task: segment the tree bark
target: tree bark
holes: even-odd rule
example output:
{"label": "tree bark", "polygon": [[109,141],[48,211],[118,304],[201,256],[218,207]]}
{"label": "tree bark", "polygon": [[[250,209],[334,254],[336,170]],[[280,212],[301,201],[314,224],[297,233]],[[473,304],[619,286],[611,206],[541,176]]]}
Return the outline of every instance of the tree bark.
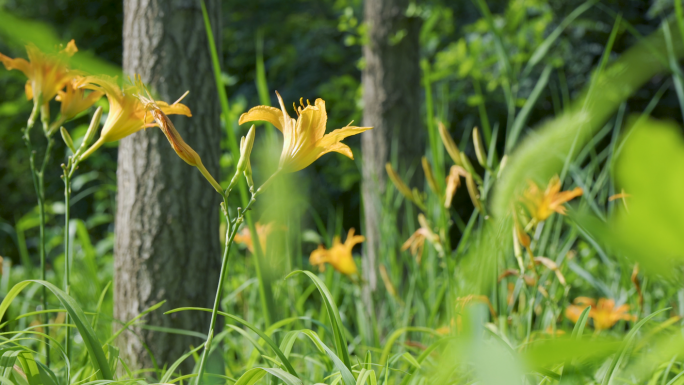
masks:
{"label": "tree bark", "polygon": [[[159,301],[166,300],[164,306],[144,317],[147,325],[184,329],[206,333],[210,316],[202,312],[183,312],[163,316],[164,311],[183,306],[211,307],[220,265],[221,249],[219,242],[219,197],[199,171],[179,159],[159,128],[150,128],[123,139],[119,146],[117,175],[118,181],[115,254],[114,317],[122,321],[128,321]],[[221,129],[219,120],[220,110],[200,4],[198,0],[124,0],[123,54],[124,72],[128,75],[140,74],[144,82],[162,100],[172,103],[187,90],[191,92],[183,102],[191,108],[193,118],[171,115],[175,126],[186,141],[202,158],[204,165],[218,180]],[[159,367],[172,363],[192,346],[197,346],[204,341],[196,337],[151,331],[136,327],[122,334],[117,341],[122,357],[132,370],[153,367],[153,362],[145,347],[150,349]],[[220,48],[220,1],[206,0],[215,38]],[[182,369],[185,374],[190,372],[193,364],[188,361]]]}
{"label": "tree bark", "polygon": [[384,192],[386,178],[385,166],[394,150],[398,155],[400,173],[405,171],[410,165],[420,161],[420,157],[424,152],[422,128],[420,120],[420,54],[419,39],[420,23],[418,19],[404,16],[410,0],[365,0],[365,23],[368,27],[368,41],[364,49],[365,67],[362,75],[364,110],[363,125],[375,127],[362,135],[363,173],[363,184],[362,189],[364,204],[366,247],[366,255],[364,259],[364,275],[371,289],[375,291],[377,261],[380,245],[381,196]]}

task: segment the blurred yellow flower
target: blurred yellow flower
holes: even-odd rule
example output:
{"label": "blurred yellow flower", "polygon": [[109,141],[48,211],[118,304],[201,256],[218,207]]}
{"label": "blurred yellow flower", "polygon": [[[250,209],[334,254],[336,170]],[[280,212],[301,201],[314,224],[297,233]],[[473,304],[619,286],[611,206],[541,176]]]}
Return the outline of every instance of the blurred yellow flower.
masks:
{"label": "blurred yellow flower", "polygon": [[[106,142],[117,141],[136,132],[145,127],[158,126],[152,114],[148,113],[145,107],[135,95],[136,87],[130,85],[123,92],[113,78],[101,76],[88,76],[79,80],[78,87],[104,92],[107,96],[109,103],[109,114],[101,132],[100,138],[82,155],[82,159],[86,158]],[[190,109],[178,100],[171,105],[162,101],[154,101],[159,110],[167,115],[176,114],[181,114],[189,117],[192,116]]]}
{"label": "blurred yellow flower", "polygon": [[56,100],[61,102],[60,109],[63,121],[68,121],[80,113],[88,109],[104,95],[104,92],[92,90],[87,93],[86,89],[78,88],[82,77],[77,77],[67,82],[64,90],[59,90],[56,97]]}
{"label": "blurred yellow flower", "polygon": [[[272,222],[264,225],[256,221],[255,226],[259,239],[259,243],[261,247],[261,251],[265,253],[266,249],[266,242],[269,235],[274,229],[274,225]],[[246,225],[234,237],[234,241],[239,244],[244,244],[251,253],[254,253],[254,249],[253,240],[249,229]]]}
{"label": "blurred yellow flower", "polygon": [[468,173],[463,167],[456,165],[451,166],[449,174],[446,179],[446,186],[444,208],[450,208],[455,193],[460,185],[460,177],[467,177]]}
{"label": "blurred yellow flower", "polygon": [[545,220],[554,212],[564,215],[566,210],[563,204],[583,194],[583,190],[579,187],[569,191],[565,191],[561,192],[561,182],[558,176],[554,176],[551,180],[546,190],[542,192],[538,185],[531,181],[528,182],[529,186],[523,194],[522,201],[527,208],[531,216],[537,223]]}
{"label": "blurred yellow flower", "polygon": [[421,226],[421,227],[412,234],[403,244],[400,250],[404,251],[410,249],[411,254],[416,258],[418,263],[421,263],[425,240],[427,240],[434,245],[438,252],[442,252],[439,236],[432,231],[425,216],[422,213],[418,215],[418,220]]}
{"label": "blurred yellow flower", "polygon": [[581,314],[587,307],[591,308],[589,312],[589,317],[593,319],[595,330],[605,330],[610,328],[616,324],[619,320],[635,321],[636,317],[627,313],[629,310],[629,305],[624,304],[620,306],[616,307],[613,299],[600,298],[597,305],[595,299],[584,297],[577,297],[574,301],[574,305],[569,305],[566,309],[565,313],[566,317],[575,323],[578,321]]}
{"label": "blurred yellow flower", "polygon": [[372,127],[362,127],[348,126],[325,134],[327,119],[324,100],[317,98],[313,106],[308,103],[305,107],[300,99],[301,107],[296,107],[295,111],[298,116],[296,120],[290,117],[287,112],[281,96],[276,92],[281,108],[280,110],[269,106],[257,106],[242,114],[239,119],[239,124],[254,121],[265,121],[272,124],[283,133],[284,142],[279,165],[283,172],[296,172],[308,166],[324,154],[331,152],[337,152],[353,159],[351,149],[340,141],[347,137],[369,130]]}
{"label": "blurred yellow flower", "polygon": [[348,233],[347,237],[344,244],[341,243],[339,235],[333,239],[333,245],[330,249],[326,249],[323,245],[319,245],[318,249],[314,250],[310,256],[310,263],[315,266],[319,266],[321,271],[325,271],[325,267],[324,263],[329,263],[338,271],[346,275],[352,275],[357,273],[357,268],[352,255],[352,250],[355,245],[364,241],[366,237],[359,235],[355,236],[355,231],[352,227]]}
{"label": "blurred yellow flower", "polygon": [[35,96],[42,95],[43,104],[47,104],[57,94],[60,89],[77,74],[69,70],[66,64],[66,59],[78,51],[74,41],[75,40],[71,40],[64,49],[56,54],[48,54],[41,51],[34,45],[27,45],[26,48],[29,60],[18,58],[12,59],[0,53],[0,59],[8,70],[16,69],[22,71],[28,79],[25,88],[27,99],[30,100]]}

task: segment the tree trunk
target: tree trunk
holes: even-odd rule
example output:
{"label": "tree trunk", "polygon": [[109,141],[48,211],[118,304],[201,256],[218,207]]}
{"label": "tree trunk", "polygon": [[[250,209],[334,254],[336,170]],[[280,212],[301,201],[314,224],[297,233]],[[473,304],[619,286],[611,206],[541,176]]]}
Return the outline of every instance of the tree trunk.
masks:
{"label": "tree trunk", "polygon": [[[147,325],[175,328],[206,333],[210,316],[202,312],[182,312],[163,316],[164,311],[183,306],[211,307],[218,278],[221,253],[219,242],[219,197],[199,171],[179,159],[159,128],[150,128],[121,140],[118,156],[118,181],[115,254],[114,317],[122,321],[128,321],[159,301],[166,300],[164,306],[144,317]],[[193,118],[171,115],[173,123],[185,140],[202,158],[204,165],[218,180],[221,129],[219,120],[220,110],[200,4],[198,0],[124,0],[123,55],[124,71],[129,77],[140,73],[144,82],[162,100],[172,103],[187,90],[191,92],[183,102],[191,108]],[[150,349],[159,367],[172,363],[192,346],[197,346],[203,342],[201,338],[151,331],[136,327],[122,334],[117,341],[122,357],[132,370],[153,367],[153,362],[145,347]],[[216,42],[220,42],[220,1],[206,0]],[[190,372],[193,364],[188,361],[182,369],[185,374]]]}
{"label": "tree trunk", "polygon": [[375,127],[362,135],[363,170],[363,184],[362,189],[364,204],[366,247],[366,255],[364,259],[364,274],[372,291],[376,286],[376,267],[380,244],[381,196],[384,192],[386,177],[385,164],[396,150],[400,173],[405,172],[407,167],[420,161],[420,157],[424,152],[422,128],[420,117],[420,54],[419,39],[420,23],[418,19],[404,16],[410,0],[365,0],[365,23],[368,27],[368,42],[364,49],[365,67],[362,74],[364,110],[363,125]]}

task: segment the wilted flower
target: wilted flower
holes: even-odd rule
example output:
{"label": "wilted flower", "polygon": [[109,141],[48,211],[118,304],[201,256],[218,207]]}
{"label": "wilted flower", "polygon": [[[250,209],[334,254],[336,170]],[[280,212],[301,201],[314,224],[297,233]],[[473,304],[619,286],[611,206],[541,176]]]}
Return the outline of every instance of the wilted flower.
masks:
{"label": "wilted flower", "polygon": [[76,74],[70,71],[66,65],[66,59],[78,51],[74,41],[72,39],[63,50],[56,54],[48,54],[41,51],[34,45],[27,45],[26,48],[29,60],[18,58],[12,59],[0,53],[0,59],[8,70],[16,69],[22,71],[28,79],[25,88],[26,95],[28,100],[33,99],[34,95],[38,96],[42,95],[43,104],[47,104],[67,82],[69,82]]}
{"label": "wilted flower", "polygon": [[441,255],[443,251],[441,247],[439,236],[432,231],[428,223],[426,217],[422,214],[418,214],[418,220],[421,226],[421,227],[412,234],[404,243],[401,248],[402,251],[409,249],[412,255],[416,258],[419,264],[421,261],[425,240],[427,240],[434,245]]}
{"label": "wilted flower", "polygon": [[67,82],[64,90],[59,90],[56,99],[61,102],[60,111],[62,116],[62,120],[66,121],[71,119],[80,113],[88,109],[104,95],[104,92],[95,90],[87,92],[84,88],[78,88],[80,82],[80,78],[74,78]]}
{"label": "wilted flower", "polygon": [[[79,80],[78,87],[104,92],[107,96],[109,103],[109,113],[98,140],[82,155],[82,159],[86,158],[106,142],[117,141],[136,132],[145,127],[157,126],[154,116],[148,112],[143,104],[135,95],[139,90],[133,86],[129,86],[123,92],[116,82],[114,78],[89,76]],[[153,100],[155,104],[165,115],[180,114],[190,117],[192,115],[188,107],[179,103],[182,98],[170,105],[166,102]]]}
{"label": "wilted flower", "polygon": [[583,191],[579,186],[570,191],[565,191],[561,192],[561,182],[558,176],[554,176],[551,180],[546,190],[542,192],[538,185],[530,180],[528,188],[523,194],[522,201],[527,208],[530,214],[535,221],[540,222],[545,220],[554,212],[564,215],[567,209],[562,205],[574,198],[582,195]]}
{"label": "wilted flower", "polygon": [[449,209],[455,193],[460,185],[460,177],[467,177],[467,171],[462,167],[457,165],[453,165],[450,169],[449,174],[446,179],[446,187],[444,207]]}
{"label": "wilted flower", "polygon": [[[274,225],[272,222],[264,225],[256,221],[255,226],[258,236],[262,252],[265,252],[267,239],[269,235],[274,229]],[[234,241],[239,244],[244,244],[251,253],[254,253],[254,246],[252,236],[249,228],[245,226],[234,236]]]}
{"label": "wilted flower", "polygon": [[338,271],[346,275],[352,275],[357,273],[357,268],[352,255],[352,250],[355,245],[364,241],[366,237],[359,235],[355,236],[355,231],[352,227],[348,233],[347,237],[344,244],[341,243],[339,235],[333,239],[333,245],[330,249],[326,249],[323,245],[319,245],[318,249],[314,250],[310,256],[310,263],[315,266],[319,266],[321,271],[325,271],[324,263],[329,263]]}
{"label": "wilted flower", "polygon": [[[171,121],[158,104],[150,97],[145,97],[138,94],[137,96],[143,104],[145,110],[150,112],[156,124],[162,131],[168,140],[174,150],[180,158],[190,165],[196,167],[215,189],[219,194],[223,195],[223,190],[206,168],[202,163],[201,158],[182,138]],[[145,88],[140,81],[139,86]]]}
{"label": "wilted flower", "polygon": [[279,165],[283,172],[295,172],[308,166],[325,153],[337,152],[353,159],[351,149],[340,141],[347,137],[369,130],[372,127],[362,127],[348,126],[325,134],[327,119],[324,99],[316,99],[315,104],[304,106],[300,99],[301,106],[295,109],[298,116],[296,120],[290,117],[280,96],[276,91],[281,109],[268,106],[256,106],[240,116],[239,124],[254,121],[265,121],[271,123],[284,134],[284,142]]}
{"label": "wilted flower", "polygon": [[576,304],[567,306],[565,313],[566,317],[576,323],[584,309],[590,306],[589,316],[594,322],[594,326],[596,330],[603,330],[611,328],[620,320],[635,321],[636,317],[627,313],[629,310],[629,305],[624,304],[615,308],[615,301],[611,299],[600,298],[597,305],[595,299],[584,297],[577,297],[574,302]]}

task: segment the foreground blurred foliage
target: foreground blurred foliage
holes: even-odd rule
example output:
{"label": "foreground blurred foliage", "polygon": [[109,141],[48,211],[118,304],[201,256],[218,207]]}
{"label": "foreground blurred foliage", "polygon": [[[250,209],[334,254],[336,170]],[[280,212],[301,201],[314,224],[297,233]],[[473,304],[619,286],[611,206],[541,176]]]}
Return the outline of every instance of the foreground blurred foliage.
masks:
{"label": "foreground blurred foliage", "polygon": [[[684,246],[680,233],[684,138],[681,134],[684,92],[679,60],[684,52],[682,6],[666,0],[646,3],[529,1],[413,4],[406,12],[421,17],[425,92],[433,98],[423,108],[431,142],[421,165],[427,178],[423,186],[405,186],[389,164],[391,180],[384,200],[383,249],[379,268],[384,286],[369,299],[363,296],[364,281],[354,278],[353,244],[343,245],[338,238],[359,223],[358,164],[331,155],[274,187],[291,193],[288,198],[266,193],[257,208],[258,230],[268,260],[278,305],[271,325],[264,320],[251,252],[255,249],[248,230],[239,232],[244,249],[234,250],[220,314],[228,325],[214,337],[208,380],[232,383],[450,384],[615,383],[684,384],[682,325],[684,294],[681,277]],[[26,282],[37,277],[38,215],[20,130],[31,110],[24,94],[24,79],[14,71],[2,71],[0,79],[4,92],[0,101],[0,252],[5,257],[0,288],[4,331],[0,345],[0,381],[25,384],[89,383],[96,379],[157,382],[193,381],[191,373],[178,373],[180,360],[196,360],[206,334],[180,330],[157,331],[195,335],[198,342],[174,365],[132,374],[118,357],[112,324],[156,329],[143,320],[112,320],[110,291],[116,148],[103,148],[88,159],[74,179],[70,232],[74,260],[70,296],[51,284]],[[285,99],[323,97],[331,107],[329,121],[336,128],[361,117],[359,82],[364,31],[360,2],[342,0],[328,3],[267,1],[225,4],[223,84],[229,93],[233,118],[253,105],[274,103],[269,87],[280,88]],[[36,29],[46,45],[76,37],[82,47],[115,64],[120,60],[120,2],[90,4],[62,1],[41,5],[5,1],[4,26],[17,15],[49,22],[60,35]],[[59,169],[46,173],[48,281],[62,288],[64,254]],[[4,27],[0,52],[21,56],[20,31]],[[65,311],[77,330],[72,359],[62,359]],[[76,145],[84,137],[90,113],[67,124]],[[40,286],[49,288],[50,326],[41,325]],[[225,185],[234,166],[226,139],[221,182]],[[115,68],[84,55],[83,64],[104,73]],[[53,355],[49,368],[40,352],[47,339]],[[69,150],[59,144],[53,158],[64,160]],[[333,265],[318,276],[312,263]],[[273,163],[255,147],[255,157]],[[254,167],[257,177],[269,174]],[[241,129],[227,127],[227,136]]]}

